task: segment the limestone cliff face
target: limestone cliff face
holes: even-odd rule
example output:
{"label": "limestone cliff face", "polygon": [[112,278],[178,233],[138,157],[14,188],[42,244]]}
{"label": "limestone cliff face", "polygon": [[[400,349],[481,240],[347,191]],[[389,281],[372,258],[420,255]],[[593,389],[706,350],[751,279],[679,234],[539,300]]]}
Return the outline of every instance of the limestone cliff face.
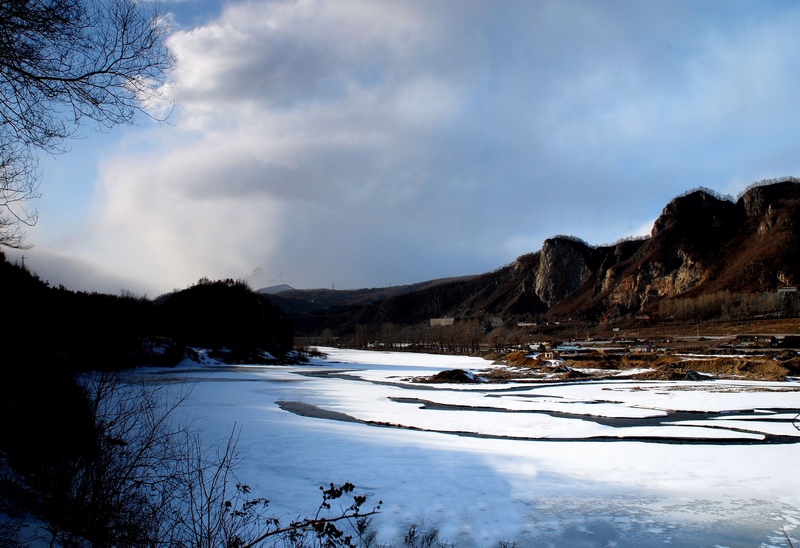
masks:
{"label": "limestone cliff face", "polygon": [[677,266],[668,270],[661,262],[645,262],[636,270],[630,274],[623,277],[616,282],[606,298],[609,307],[619,312],[638,312],[661,299],[678,295],[692,290],[701,283],[706,273],[706,269],[682,250],[678,250],[677,255],[679,262]]}
{"label": "limestone cliff face", "polygon": [[580,287],[588,277],[591,272],[589,265],[589,258],[591,250],[585,243],[568,238],[556,237],[545,241],[542,248],[540,261],[536,276],[535,291],[539,298],[550,307]]}
{"label": "limestone cliff face", "polygon": [[604,247],[592,247],[574,238],[556,237],[544,241],[535,273],[534,292],[548,308],[548,316],[566,318],[573,317],[598,318],[631,316],[654,313],[662,300],[678,297],[691,297],[723,291],[740,292],[772,292],[785,285],[800,285],[800,182],[792,180],[749,188],[736,202],[706,190],[695,190],[672,200],[655,222],[649,238],[643,241],[627,241]]}
{"label": "limestone cliff face", "polygon": [[489,316],[501,316],[506,317],[519,314],[536,315],[546,312],[548,307],[536,294],[536,274],[539,269],[541,253],[537,252],[521,256],[512,264],[496,271],[479,277],[476,281],[478,288],[459,308],[451,310],[451,315],[458,318]]}
{"label": "limestone cliff face", "polygon": [[433,285],[421,290],[393,296],[364,308],[354,309],[336,317],[337,325],[349,320],[353,324],[391,322],[399,324],[421,322],[431,317],[442,316],[479,320],[494,316],[525,319],[546,315],[552,318],[581,318],[593,321],[657,314],[661,303],[672,298],[694,298],[722,291],[749,293],[775,292],[779,287],[800,285],[800,181],[790,180],[750,188],[735,202],[709,191],[697,190],[675,198],[662,211],[647,239],[634,239],[607,246],[591,246],[573,237],[559,236],[546,240],[540,251],[519,257],[515,262],[490,273]]}
{"label": "limestone cliff face", "polygon": [[604,255],[597,269],[587,268],[586,253],[561,251],[548,260],[544,249],[554,247],[545,242],[542,252],[542,265],[553,263],[547,274],[551,280],[536,280],[542,287],[540,294],[549,307],[551,316],[571,317],[585,315],[596,318],[643,314],[656,310],[660,301],[674,297],[693,296],[720,291],[764,292],[775,291],[779,286],[800,284],[800,184],[792,181],[750,188],[736,203],[700,189],[674,199],[664,209],[654,224],[650,238],[629,254],[622,251],[619,245],[612,249],[594,249],[592,253]]}

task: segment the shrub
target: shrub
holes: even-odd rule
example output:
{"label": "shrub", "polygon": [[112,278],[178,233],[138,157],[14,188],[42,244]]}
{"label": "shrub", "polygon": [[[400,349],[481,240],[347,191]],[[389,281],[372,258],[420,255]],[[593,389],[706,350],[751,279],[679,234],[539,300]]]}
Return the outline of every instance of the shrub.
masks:
{"label": "shrub", "polygon": [[[380,503],[370,511],[361,510],[368,497],[355,494],[355,485],[348,483],[321,488],[323,499],[315,516],[296,520],[286,525],[267,515],[269,500],[251,495],[249,486],[235,479],[237,431],[235,427],[225,446],[204,450],[199,437],[178,421],[175,412],[187,394],[168,394],[161,388],[116,375],[95,374],[75,384],[77,397],[61,402],[66,409],[72,407],[90,415],[89,441],[67,451],[53,445],[42,459],[26,462],[16,459],[7,436],[0,449],[0,523],[0,542],[9,546],[46,543],[52,546],[88,547],[113,546],[168,546],[204,548],[228,547],[245,548],[281,541],[290,546],[351,547],[368,542],[369,518],[379,510]],[[331,501],[350,497],[353,503],[340,511],[333,511]]]}

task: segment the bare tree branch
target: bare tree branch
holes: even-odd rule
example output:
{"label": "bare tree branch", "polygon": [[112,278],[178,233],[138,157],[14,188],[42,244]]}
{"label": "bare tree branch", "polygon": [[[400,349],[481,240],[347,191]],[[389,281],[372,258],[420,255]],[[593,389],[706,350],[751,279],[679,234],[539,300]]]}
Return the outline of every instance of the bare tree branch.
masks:
{"label": "bare tree branch", "polygon": [[149,10],[135,0],[8,0],[0,3],[0,159],[6,167],[0,174],[0,245],[19,247],[23,245],[23,226],[36,223],[37,214],[16,206],[37,196],[39,173],[31,167],[37,149],[54,154],[66,152],[65,142],[84,126],[102,130],[133,121],[138,112],[154,117],[149,108],[162,100],[161,91],[175,60],[164,43],[169,29],[157,6]]}

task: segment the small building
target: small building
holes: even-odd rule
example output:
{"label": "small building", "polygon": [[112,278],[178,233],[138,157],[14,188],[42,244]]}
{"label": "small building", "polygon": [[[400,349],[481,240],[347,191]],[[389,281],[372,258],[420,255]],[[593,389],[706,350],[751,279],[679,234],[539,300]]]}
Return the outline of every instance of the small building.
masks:
{"label": "small building", "polygon": [[760,335],[755,338],[755,343],[762,345],[773,346],[777,346],[777,339],[775,336],[767,335]]}
{"label": "small building", "polygon": [[430,327],[445,326],[451,326],[455,323],[455,318],[450,318],[444,317],[446,318],[430,318]]}
{"label": "small building", "polygon": [[778,342],[777,337],[770,335],[738,335],[736,338],[737,343],[741,345],[773,346],[777,346]]}
{"label": "small building", "polygon": [[542,353],[547,352],[552,350],[552,345],[549,343],[542,342],[540,343],[535,343],[529,344],[529,348],[531,351],[538,352]]}

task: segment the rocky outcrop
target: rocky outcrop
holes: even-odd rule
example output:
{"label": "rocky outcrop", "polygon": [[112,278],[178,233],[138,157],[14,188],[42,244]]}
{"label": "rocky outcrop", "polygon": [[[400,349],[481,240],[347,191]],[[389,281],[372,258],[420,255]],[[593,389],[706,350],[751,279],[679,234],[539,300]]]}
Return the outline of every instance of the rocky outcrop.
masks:
{"label": "rocky outcrop", "polygon": [[600,269],[585,279],[596,280],[592,292],[579,288],[551,307],[550,313],[556,315],[574,315],[580,311],[593,311],[594,317],[632,315],[652,312],[662,300],[680,296],[696,297],[702,294],[723,291],[753,293],[775,291],[779,286],[800,284],[800,261],[797,257],[800,229],[800,183],[789,181],[754,187],[743,193],[736,203],[705,190],[697,190],[676,198],[666,206],[654,224],[650,238],[633,254],[624,259],[619,252],[609,254]]}
{"label": "rocky outcrop", "polygon": [[777,182],[773,184],[755,186],[744,192],[737,202],[736,207],[747,217],[766,216],[776,204],[780,204],[800,198],[800,186],[797,180],[793,180],[787,181]]}
{"label": "rocky outcrop", "polygon": [[623,241],[611,246],[595,247],[569,235],[546,239],[540,251],[519,257],[514,263],[487,274],[441,284],[387,298],[373,305],[336,316],[334,326],[346,321],[365,324],[380,322],[414,323],[438,316],[481,320],[495,316],[529,318],[546,315],[552,318],[581,318],[596,321],[602,318],[636,317],[655,313],[663,301],[679,297],[693,298],[723,292],[755,293],[776,292],[778,287],[800,284],[800,181],[792,179],[751,187],[735,201],[704,189],[691,191],[670,201],[654,224],[649,238]]}
{"label": "rocky outcrop", "polygon": [[589,266],[590,261],[591,249],[586,243],[579,240],[562,237],[556,237],[545,241],[542,248],[540,261],[536,276],[535,292],[540,299],[549,306],[552,306],[580,287],[592,272]]}
{"label": "rocky outcrop", "polygon": [[797,252],[800,245],[800,184],[792,180],[753,187],[742,194],[737,203],[702,188],[673,199],[655,222],[649,239],[642,242],[624,242],[608,248],[593,248],[561,239],[554,245],[552,240],[546,241],[542,249],[542,262],[537,272],[537,291],[549,308],[548,315],[555,318],[582,317],[590,319],[654,314],[662,300],[678,297],[692,297],[724,291],[751,293],[774,292],[778,287],[800,284],[800,259]]}
{"label": "rocky outcrop", "polygon": [[659,217],[655,222],[651,234],[651,238],[657,238],[665,233],[671,238],[683,239],[683,235],[689,239],[705,237],[704,232],[714,229],[735,221],[737,214],[736,207],[732,202],[714,195],[702,189],[696,190],[672,200],[664,209]]}

